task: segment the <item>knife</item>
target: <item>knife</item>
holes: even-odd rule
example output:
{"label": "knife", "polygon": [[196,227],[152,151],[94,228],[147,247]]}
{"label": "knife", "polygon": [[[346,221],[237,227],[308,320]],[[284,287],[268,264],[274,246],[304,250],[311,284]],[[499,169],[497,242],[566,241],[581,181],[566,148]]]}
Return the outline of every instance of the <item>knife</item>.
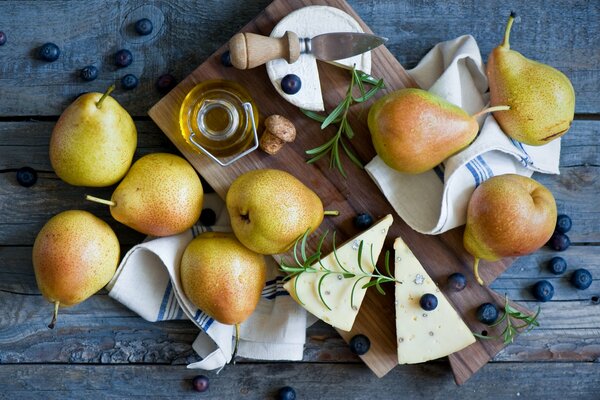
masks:
{"label": "knife", "polygon": [[229,42],[230,56],[233,66],[239,69],[250,69],[275,59],[284,59],[289,63],[294,63],[301,54],[311,54],[318,59],[326,61],[338,60],[354,56],[371,50],[384,43],[387,39],[372,34],[349,32],[339,32],[322,34],[311,38],[299,38],[294,32],[288,31],[282,38],[273,38],[251,33],[239,33],[233,36]]}

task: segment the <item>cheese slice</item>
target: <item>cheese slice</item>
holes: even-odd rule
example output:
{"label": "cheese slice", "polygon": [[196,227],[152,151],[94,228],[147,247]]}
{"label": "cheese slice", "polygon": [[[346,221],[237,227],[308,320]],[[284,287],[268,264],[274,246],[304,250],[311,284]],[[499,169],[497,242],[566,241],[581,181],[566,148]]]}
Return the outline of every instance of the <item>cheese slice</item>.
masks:
{"label": "cheese slice", "polygon": [[[357,279],[351,278],[345,278],[341,275],[343,271],[332,252],[321,260],[321,264],[326,268],[332,271],[340,272],[340,274],[333,273],[325,277],[321,286],[321,294],[327,306],[323,303],[319,295],[319,281],[325,273],[319,272],[313,273],[305,272],[289,280],[284,287],[296,301],[308,311],[328,324],[345,331],[351,330],[367,290],[361,287],[368,282],[368,278],[362,278],[356,286],[352,295],[352,288]],[[367,230],[351,239],[340,247],[336,246],[337,258],[346,270],[353,273],[361,273],[358,263],[358,251],[361,240],[363,243],[361,258],[361,265],[364,271],[370,273],[375,269],[372,260],[376,262],[382,250],[387,233],[393,221],[392,215],[388,215]],[[315,263],[313,267],[323,270],[319,263]]]}
{"label": "cheese slice", "polygon": [[[399,364],[411,364],[424,362],[446,356],[462,349],[475,342],[475,338],[469,329],[442,293],[404,242],[399,238],[394,242],[395,258],[395,276],[396,280],[403,283],[396,283],[395,299],[396,303],[396,326]],[[435,294],[439,303],[433,311],[424,311],[420,305],[420,297],[427,293]]]}
{"label": "cheese slice", "polygon": [[[324,106],[316,58],[310,54],[302,54],[295,63],[289,64],[283,59],[269,61],[266,65],[268,75],[276,91],[285,99],[296,106],[305,109],[315,111],[324,111]],[[299,38],[311,38],[320,34],[334,32],[364,32],[358,22],[348,14],[337,8],[326,6],[307,6],[290,13],[277,24],[271,33],[270,37],[283,37],[286,31],[291,31],[297,34]],[[371,72],[371,56],[370,51],[356,56],[341,60],[336,60],[335,64],[350,68],[355,64],[357,69],[367,73]],[[281,90],[281,81],[284,76],[289,74],[294,74],[300,77],[302,85],[300,91],[293,95],[288,95]],[[350,74],[347,81],[350,82]]]}

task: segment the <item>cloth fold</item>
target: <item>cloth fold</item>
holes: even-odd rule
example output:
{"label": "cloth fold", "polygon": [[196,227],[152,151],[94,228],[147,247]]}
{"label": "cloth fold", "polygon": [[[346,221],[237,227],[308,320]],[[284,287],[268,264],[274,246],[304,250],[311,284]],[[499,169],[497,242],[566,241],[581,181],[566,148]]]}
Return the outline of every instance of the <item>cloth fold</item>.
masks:
{"label": "cloth fold", "polygon": [[[401,218],[416,231],[427,234],[439,234],[465,223],[468,201],[474,189],[484,181],[496,175],[514,173],[529,177],[535,172],[559,174],[560,138],[542,146],[528,146],[510,138],[504,134],[491,114],[480,118],[483,124],[478,136],[470,146],[447,159],[434,169],[418,175],[403,174],[390,168],[377,156],[366,166],[366,170]],[[416,67],[408,72],[420,87],[438,95],[459,106],[471,115],[485,108],[489,101],[488,84],[483,62],[475,39],[468,34],[436,45],[421,61]]]}
{"label": "cloth fold", "polygon": [[[190,364],[187,368],[196,368],[208,370],[220,369],[231,360],[234,326],[221,324],[194,306],[184,294],[179,277],[179,264],[186,246],[195,236],[206,231],[230,231],[229,219],[223,201],[215,194],[207,194],[203,206],[213,209],[219,217],[214,227],[198,225],[183,233],[169,237],[151,238],[133,248],[125,255],[108,287],[109,295],[149,321],[160,321],[178,319],[189,319],[200,328],[200,333],[192,345],[193,349],[202,357],[201,361]],[[274,260],[267,256],[267,277],[258,306],[252,315],[240,325],[240,340],[238,354],[243,357],[266,360],[302,360],[307,321],[306,312],[283,290],[283,279]]]}

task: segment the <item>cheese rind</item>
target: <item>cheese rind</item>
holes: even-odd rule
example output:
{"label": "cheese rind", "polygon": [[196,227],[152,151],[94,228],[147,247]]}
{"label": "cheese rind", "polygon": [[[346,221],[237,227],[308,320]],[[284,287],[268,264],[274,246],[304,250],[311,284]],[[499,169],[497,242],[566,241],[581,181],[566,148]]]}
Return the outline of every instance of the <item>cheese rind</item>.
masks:
{"label": "cheese rind", "polygon": [[[269,61],[266,65],[268,75],[276,91],[285,99],[297,107],[313,111],[324,111],[324,106],[316,58],[310,54],[301,54],[299,58],[295,63],[289,64],[283,59]],[[311,38],[320,34],[334,32],[364,32],[358,22],[348,14],[341,10],[330,6],[307,6],[290,13],[277,24],[271,33],[270,37],[283,37],[286,31],[291,31],[295,33],[301,38]],[[335,61],[335,63],[349,68],[356,64],[356,68],[367,73],[371,72],[371,56],[370,51],[356,56]],[[281,90],[281,79],[287,74],[294,74],[300,77],[302,84],[300,91],[293,95],[288,95]]]}
{"label": "cheese rind", "polygon": [[[321,285],[321,293],[329,309],[323,303],[319,295],[319,281],[325,275],[324,271],[313,273],[305,272],[289,280],[284,287],[296,301],[308,311],[325,322],[337,328],[347,331],[351,330],[367,290],[361,287],[368,282],[368,278],[362,278],[355,288],[352,297],[352,288],[356,280],[352,278],[345,278],[339,274],[333,273],[325,277]],[[382,250],[387,233],[393,221],[392,215],[387,215],[369,229],[346,242],[341,247],[336,247],[337,259],[347,271],[357,274],[361,273],[358,263],[358,247],[362,240],[363,244],[361,258],[361,265],[364,271],[371,273],[374,269],[372,259],[376,262]],[[321,260],[321,264],[315,263],[313,267],[322,271],[322,266],[329,270],[344,273],[332,252]]]}
{"label": "cheese rind", "polygon": [[[475,338],[469,329],[405,243],[399,238],[394,242],[395,258],[395,276],[396,280],[403,283],[396,283],[396,326],[399,364],[411,364],[424,362],[446,356],[462,349],[475,342]],[[433,311],[426,311],[422,309],[419,302],[422,295],[428,293],[434,294],[438,300],[438,306]]]}

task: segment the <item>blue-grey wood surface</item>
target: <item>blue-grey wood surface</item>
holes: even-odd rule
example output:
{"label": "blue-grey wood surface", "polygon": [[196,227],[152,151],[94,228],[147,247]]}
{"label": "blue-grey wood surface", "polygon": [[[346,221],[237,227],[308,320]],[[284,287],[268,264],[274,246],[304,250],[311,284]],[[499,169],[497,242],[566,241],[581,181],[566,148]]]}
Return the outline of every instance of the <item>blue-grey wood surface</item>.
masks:
{"label": "blue-grey wood surface", "polygon": [[[454,386],[448,364],[443,360],[418,366],[399,366],[379,381],[350,351],[334,330],[319,322],[308,330],[303,363],[277,363],[241,361],[218,374],[210,372],[211,389],[201,396],[191,391],[190,380],[196,373],[185,369],[185,364],[197,359],[190,345],[198,332],[190,322],[148,323],[101,292],[84,303],[61,312],[60,323],[54,331],[46,329],[51,307],[39,294],[32,271],[31,246],[39,229],[53,215],[68,208],[86,208],[113,225],[125,250],[143,237],[112,220],[106,208],[83,201],[86,189],[69,186],[55,176],[48,160],[48,144],[52,127],[63,109],[82,91],[101,91],[126,73],[138,74],[141,85],[130,93],[119,89],[113,94],[135,118],[140,137],[137,156],[156,151],[176,151],[145,113],[161,96],[155,88],[155,79],[166,71],[182,79],[268,4],[268,0],[248,1],[0,1],[0,30],[5,32],[9,41],[0,48],[0,398],[87,398],[172,397],[268,399],[283,385],[294,385],[301,399],[408,398],[560,398],[600,399],[600,394],[600,99],[600,1],[513,1],[497,2],[454,0],[449,2],[376,0],[348,2],[375,32],[389,38],[388,46],[406,68],[412,68],[435,43],[469,33],[478,40],[484,59],[500,40],[508,12],[513,8],[521,15],[521,21],[513,27],[511,46],[527,56],[559,68],[571,78],[577,94],[576,121],[563,141],[560,176],[533,175],[554,193],[560,210],[573,218],[572,246],[561,255],[569,262],[569,272],[578,267],[588,268],[596,278],[589,290],[577,291],[568,284],[568,273],[557,278],[546,271],[546,262],[557,253],[546,248],[519,260],[491,286],[530,307],[538,306],[528,290],[539,279],[550,279],[557,291],[552,301],[541,304],[541,327],[517,339],[461,388]],[[57,62],[48,64],[35,59],[35,48],[48,41],[58,43],[63,53]],[[29,189],[17,185],[14,169],[29,165],[39,172],[38,183]],[[134,63],[122,71],[113,67],[112,56],[119,48],[129,48],[134,54]],[[154,34],[144,38],[133,33],[131,23],[145,16],[154,22]],[[100,69],[100,78],[88,84],[77,77],[79,68],[92,63]],[[110,196],[111,187],[94,192]]]}

